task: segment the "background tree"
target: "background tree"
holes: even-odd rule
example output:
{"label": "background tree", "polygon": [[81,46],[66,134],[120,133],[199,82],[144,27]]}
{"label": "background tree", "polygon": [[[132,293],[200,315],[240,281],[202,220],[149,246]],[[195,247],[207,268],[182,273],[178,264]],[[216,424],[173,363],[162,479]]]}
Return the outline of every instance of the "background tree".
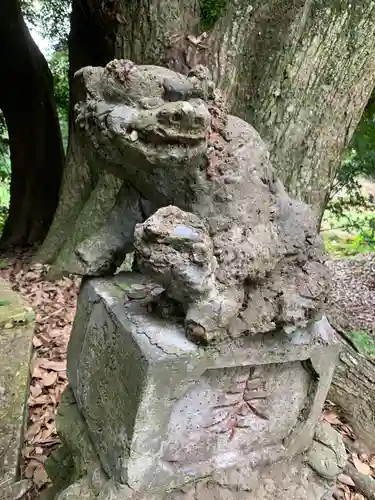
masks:
{"label": "background tree", "polygon": [[49,41],[52,49],[57,52],[66,51],[68,47],[68,37],[70,26],[71,0],[20,0],[20,4],[25,20],[39,33],[41,37]]}
{"label": "background tree", "polygon": [[69,85],[68,81],[69,67],[69,63],[68,52],[65,50],[54,50],[48,59],[48,64],[53,75],[54,93],[56,105],[62,136],[65,151],[67,148],[68,141],[69,105]]}
{"label": "background tree", "polygon": [[[322,214],[330,187],[340,162],[340,155],[349,142],[375,83],[375,47],[373,43],[375,26],[375,8],[371,0],[349,1],[271,0],[215,2],[216,9],[211,19],[207,14],[207,0],[203,1],[204,27],[212,27],[203,43],[192,44],[190,35],[198,36],[202,29],[198,0],[143,1],[115,0],[100,2],[94,0],[74,1],[72,5],[71,32],[69,42],[71,73],[85,64],[104,64],[113,58],[129,58],[138,63],[167,64],[182,71],[195,62],[208,62],[231,110],[249,120],[267,141],[270,147],[273,163],[292,194],[312,204]],[[72,125],[67,166],[60,205],[50,232],[39,256],[44,261],[55,262],[57,268],[75,268],[74,248],[78,241],[93,233],[104,221],[113,203],[118,185],[109,175],[96,172],[94,167],[86,165],[79,146],[78,131]],[[77,98],[77,89],[71,88],[71,110]]]}
{"label": "background tree", "polygon": [[3,0],[0,4],[0,46],[2,50],[2,77],[0,83],[0,106],[8,129],[11,166],[10,205],[9,214],[2,234],[1,243],[2,248],[18,245],[32,244],[43,240],[49,228],[57,206],[64,158],[60,132],[53,95],[52,77],[45,59],[31,37],[23,18],[19,2],[15,0]]}

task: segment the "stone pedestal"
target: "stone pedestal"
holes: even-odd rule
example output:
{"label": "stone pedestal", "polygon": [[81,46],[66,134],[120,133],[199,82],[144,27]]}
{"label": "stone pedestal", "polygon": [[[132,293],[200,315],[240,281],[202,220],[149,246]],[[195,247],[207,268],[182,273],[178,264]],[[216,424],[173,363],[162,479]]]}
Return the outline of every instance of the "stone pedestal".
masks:
{"label": "stone pedestal", "polygon": [[[59,500],[85,497],[106,499],[141,498],[149,499],[238,498],[254,499],[285,498],[286,490],[293,499],[321,499],[329,490],[331,481],[344,465],[345,450],[332,431],[317,424],[330,383],[338,350],[332,330],[324,318],[309,329],[287,336],[284,332],[244,337],[202,349],[187,339],[179,317],[162,317],[153,310],[153,301],[163,290],[144,276],[133,273],[122,273],[111,278],[86,280],[82,287],[68,351],[68,374],[71,391],[60,407],[59,427],[71,470],[62,481],[77,481],[58,496]],[[334,454],[330,471],[324,472],[325,452]],[[83,430],[73,440],[69,427]],[[66,408],[74,409],[74,416],[66,417]],[[50,474],[57,476],[50,460]],[[321,437],[313,442],[314,433]],[[73,426],[72,422],[78,419],[80,423]]]}

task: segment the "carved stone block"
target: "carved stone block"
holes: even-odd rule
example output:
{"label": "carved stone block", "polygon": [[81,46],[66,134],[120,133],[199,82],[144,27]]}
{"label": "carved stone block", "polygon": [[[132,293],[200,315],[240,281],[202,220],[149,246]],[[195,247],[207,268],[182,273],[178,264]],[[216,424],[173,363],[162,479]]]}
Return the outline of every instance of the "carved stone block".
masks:
{"label": "carved stone block", "polygon": [[154,311],[153,303],[164,290],[144,276],[133,273],[122,273],[110,278],[97,278],[84,281],[80,294],[68,352],[68,376],[75,398],[87,424],[92,441],[107,474],[116,481],[128,484],[134,491],[167,490],[227,468],[244,466],[257,467],[305,451],[311,444],[314,432],[330,383],[338,350],[332,330],[324,318],[309,329],[288,335],[278,332],[245,337],[202,348],[189,341],[185,335],[183,324],[178,317],[163,318]]}

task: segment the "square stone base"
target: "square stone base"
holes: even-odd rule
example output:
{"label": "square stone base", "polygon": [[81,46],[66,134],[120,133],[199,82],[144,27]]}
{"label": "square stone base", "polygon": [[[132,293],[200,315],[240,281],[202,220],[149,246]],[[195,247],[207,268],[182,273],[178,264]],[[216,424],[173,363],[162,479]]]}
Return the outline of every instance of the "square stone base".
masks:
{"label": "square stone base", "polygon": [[145,277],[134,273],[123,273],[114,277],[85,280],[82,287],[68,351],[68,377],[79,408],[86,422],[90,437],[104,469],[111,479],[136,491],[165,491],[234,467],[249,467],[253,470],[282,459],[286,460],[305,451],[311,444],[314,432],[330,383],[338,350],[332,330],[324,318],[309,329],[287,336],[280,332],[245,337],[206,348],[200,348],[186,339],[183,326],[177,317],[162,319],[152,311],[152,302],[162,289]]}
{"label": "square stone base", "polygon": [[70,387],[64,393],[59,407],[57,423],[59,433],[64,445],[54,452],[45,464],[54,486],[41,494],[41,500],[194,500],[282,500],[331,500],[336,477],[343,470],[346,459],[345,447],[339,434],[326,423],[318,423],[312,444],[305,454],[300,454],[288,459],[254,468],[249,464],[239,467],[216,471],[206,477],[171,490],[166,488],[155,491],[136,491],[127,486],[109,478],[102,468],[89,436],[87,427],[79,411]]}

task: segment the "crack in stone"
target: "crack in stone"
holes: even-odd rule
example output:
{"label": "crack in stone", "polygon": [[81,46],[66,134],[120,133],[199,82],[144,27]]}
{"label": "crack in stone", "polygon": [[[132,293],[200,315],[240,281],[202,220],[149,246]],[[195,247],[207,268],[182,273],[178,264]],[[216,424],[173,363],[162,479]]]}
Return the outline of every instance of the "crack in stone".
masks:
{"label": "crack in stone", "polygon": [[156,347],[161,350],[164,354],[169,355],[177,356],[177,354],[173,352],[165,350],[164,348],[160,346],[157,342],[153,342],[150,336],[144,331],[140,332],[136,332],[139,333],[145,336],[148,340],[150,344],[151,345]]}

